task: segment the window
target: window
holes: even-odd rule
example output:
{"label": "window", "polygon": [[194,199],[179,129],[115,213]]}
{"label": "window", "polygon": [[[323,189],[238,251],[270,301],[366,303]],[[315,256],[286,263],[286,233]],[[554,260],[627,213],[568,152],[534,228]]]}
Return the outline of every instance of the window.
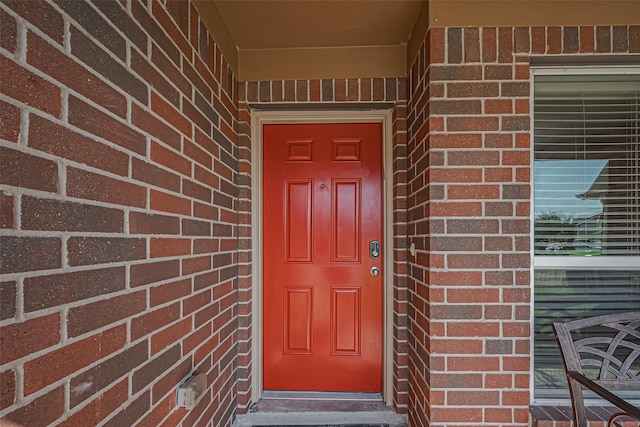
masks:
{"label": "window", "polygon": [[533,167],[534,289],[534,383],[536,400],[568,395],[564,370],[551,327],[553,320],[568,320],[640,309],[640,69],[608,74],[579,73],[564,69],[562,73],[542,72],[534,76],[534,163]]}

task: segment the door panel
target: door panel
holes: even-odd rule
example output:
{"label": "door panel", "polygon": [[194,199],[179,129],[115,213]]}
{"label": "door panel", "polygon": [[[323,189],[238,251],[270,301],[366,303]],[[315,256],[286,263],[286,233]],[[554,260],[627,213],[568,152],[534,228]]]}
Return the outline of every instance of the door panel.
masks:
{"label": "door panel", "polygon": [[285,187],[286,194],[285,198],[284,239],[286,246],[285,250],[286,252],[285,262],[308,262],[312,261],[312,248],[313,244],[312,223],[312,213],[311,180],[285,180]]}
{"label": "door panel", "polygon": [[334,181],[333,183],[332,206],[332,240],[333,256],[332,261],[337,262],[360,262],[360,208],[361,204],[360,193],[360,180],[347,181],[343,180]]}
{"label": "door panel", "polygon": [[332,288],[332,304],[331,309],[332,319],[331,330],[332,342],[331,355],[359,355],[360,351],[360,332],[361,328],[360,319],[360,288]]}
{"label": "door panel", "polygon": [[312,326],[313,289],[309,287],[297,287],[299,288],[286,287],[285,290],[285,343],[284,354],[312,354],[311,346],[313,325]]}
{"label": "door panel", "polygon": [[382,258],[371,258],[369,252],[369,242],[382,239],[382,144],[380,124],[305,124],[301,125],[265,125],[263,129],[264,152],[263,179],[264,215],[263,219],[264,289],[264,388],[270,390],[349,391],[380,392],[382,384],[382,275],[375,277],[368,273],[372,266],[382,269]]}

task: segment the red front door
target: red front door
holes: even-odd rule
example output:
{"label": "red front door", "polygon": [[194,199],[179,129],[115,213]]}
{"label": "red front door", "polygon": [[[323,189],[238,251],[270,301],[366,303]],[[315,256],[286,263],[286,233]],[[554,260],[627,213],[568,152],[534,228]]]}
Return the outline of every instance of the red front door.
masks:
{"label": "red front door", "polygon": [[[296,124],[292,125],[265,125],[263,129],[264,153],[263,177],[264,213],[263,225],[264,287],[264,389],[269,390],[295,390],[380,392],[382,383],[382,264],[381,247],[382,229],[381,124]],[[370,270],[375,267],[381,273],[376,276]]]}

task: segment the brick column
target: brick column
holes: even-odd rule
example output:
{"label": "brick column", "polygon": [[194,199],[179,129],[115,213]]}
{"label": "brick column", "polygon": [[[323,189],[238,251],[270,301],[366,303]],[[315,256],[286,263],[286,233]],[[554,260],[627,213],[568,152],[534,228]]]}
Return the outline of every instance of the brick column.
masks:
{"label": "brick column", "polygon": [[529,72],[527,64],[518,63],[512,52],[513,29],[477,28],[431,29],[419,63],[424,71],[412,73],[413,98],[409,101],[416,109],[410,142],[409,182],[415,191],[410,198],[411,225],[409,238],[419,249],[411,262],[412,351],[413,424],[437,426],[455,424],[480,425],[502,423],[526,424],[528,417],[529,391],[529,206],[530,153],[529,144]]}
{"label": "brick column", "polygon": [[571,55],[601,53],[630,53],[640,51],[640,27],[431,28],[411,71],[409,82],[408,126],[409,242],[417,247],[416,257],[410,257],[409,281],[410,419],[413,426],[478,425],[527,425],[533,374],[530,370],[530,332],[532,287],[530,273],[531,128],[529,99],[531,87],[529,63],[531,55]]}

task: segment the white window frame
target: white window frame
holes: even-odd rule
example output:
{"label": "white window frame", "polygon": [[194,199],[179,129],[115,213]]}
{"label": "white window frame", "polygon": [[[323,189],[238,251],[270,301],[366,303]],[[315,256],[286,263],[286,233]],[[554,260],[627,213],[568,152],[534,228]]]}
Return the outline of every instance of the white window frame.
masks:
{"label": "white window frame", "polygon": [[[535,288],[534,279],[536,270],[636,270],[640,268],[640,256],[609,256],[595,257],[585,256],[581,257],[560,255],[554,256],[535,255],[534,204],[534,174],[530,173],[531,200],[530,221],[530,254],[531,258],[530,279],[531,298],[530,305],[530,397],[531,405],[570,405],[570,399],[560,395],[560,389],[557,397],[553,396],[536,398],[535,391],[534,335],[535,315],[534,307],[535,303]],[[557,66],[544,66],[531,66],[530,73],[531,88],[530,93],[531,152],[530,161],[530,170],[533,171],[535,156],[535,138],[534,111],[535,77],[545,75],[621,75],[640,74],[640,66],[621,65],[617,66],[573,66],[569,67]]]}

